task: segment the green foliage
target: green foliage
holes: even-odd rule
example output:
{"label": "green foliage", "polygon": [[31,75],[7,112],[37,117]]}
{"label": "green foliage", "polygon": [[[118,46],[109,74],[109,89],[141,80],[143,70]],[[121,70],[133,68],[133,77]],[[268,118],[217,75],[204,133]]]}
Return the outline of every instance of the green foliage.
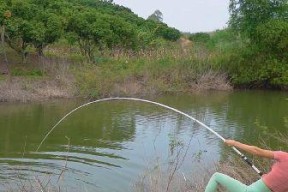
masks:
{"label": "green foliage", "polygon": [[27,70],[20,68],[16,68],[12,70],[11,74],[14,76],[22,76],[37,77],[42,77],[44,75],[43,71],[39,70]]}
{"label": "green foliage", "polygon": [[255,34],[257,26],[260,24],[265,23],[270,20],[273,19],[283,20],[287,20],[288,14],[288,9],[287,0],[273,0],[275,1],[267,0],[248,0],[244,1],[240,0],[230,0],[230,12],[231,16],[229,22],[232,27],[243,34],[247,34],[250,39],[256,38]]}
{"label": "green foliage", "polygon": [[272,54],[277,55],[281,58],[288,58],[288,22],[283,20],[278,20],[272,19],[265,23],[258,25],[256,29],[256,33],[257,37],[256,41],[259,46],[264,52]]}
{"label": "green foliage", "polygon": [[165,24],[161,23],[160,22],[155,30],[155,35],[159,37],[161,37],[167,40],[171,41],[175,41],[179,39],[181,35],[180,31],[174,28],[170,28]]}
{"label": "green foliage", "polygon": [[[125,7],[114,4],[108,1],[82,0],[73,0],[72,3],[83,5],[92,10],[101,14],[109,15],[111,19],[110,25],[118,25],[117,28],[122,30],[113,30],[116,34],[113,36],[117,38],[116,42],[122,42],[120,47],[129,48],[142,48],[149,48],[150,45],[155,45],[154,42],[159,40],[159,38],[163,38],[169,41],[174,41],[180,38],[181,33],[176,29],[168,27],[167,25],[161,22],[156,21],[149,19],[145,20],[135,14],[129,9]],[[162,17],[162,13],[159,11],[154,12],[161,21]],[[115,46],[111,46],[111,42],[109,45],[110,48]],[[122,31],[120,36],[119,34],[120,31]],[[117,46],[115,47],[119,47],[119,43]],[[119,41],[120,37],[122,39]]]}
{"label": "green foliage", "polygon": [[[39,28],[38,30],[42,29],[41,30],[41,32],[39,31],[35,36],[35,38],[37,34],[42,34],[40,38],[36,38],[32,39],[32,43],[36,49],[37,49],[39,54],[43,54],[43,50],[46,46],[55,42],[61,38],[64,29],[63,26],[62,18],[57,15],[53,13],[43,13],[39,19],[40,22],[38,22]],[[35,27],[33,28],[38,28],[38,27],[33,26]]]}
{"label": "green foliage", "polygon": [[24,60],[28,52],[29,46],[34,46],[37,50],[39,54],[42,54],[43,48],[49,44],[53,43],[61,37],[63,29],[62,24],[60,17],[55,14],[43,9],[35,4],[33,4],[29,1],[25,1],[13,0],[8,8],[11,10],[12,17],[7,21],[6,28],[6,41],[10,46],[13,49],[22,55]]}
{"label": "green foliage", "polygon": [[[232,81],[235,85],[239,86],[243,86],[253,88],[285,88],[288,84],[288,66],[286,62],[281,62],[277,59],[273,58],[266,59],[263,62],[263,57],[261,54],[257,55],[252,51],[246,48],[241,51],[239,55],[235,55],[231,57],[229,68],[228,70]],[[257,53],[257,48],[256,51]]]}
{"label": "green foliage", "polygon": [[243,42],[242,41],[237,34],[232,31],[232,30],[228,28],[223,30],[218,30],[212,33],[211,33],[209,41],[206,44],[208,48],[212,50],[221,51],[222,54],[225,54],[231,52],[237,51],[238,48],[239,50],[239,46],[241,46]]}
{"label": "green foliage", "polygon": [[4,21],[8,18],[5,16],[5,12],[8,11],[8,8],[5,2],[1,2],[0,0],[0,26],[1,26],[6,22]]}
{"label": "green foliage", "polygon": [[189,40],[197,43],[207,43],[210,39],[210,35],[207,33],[200,32],[198,33],[197,33],[189,35]]}
{"label": "green foliage", "polygon": [[84,55],[91,61],[93,60],[95,51],[97,49],[102,50],[107,47],[111,49],[117,47],[128,48],[134,48],[136,43],[136,31],[134,30],[132,25],[124,21],[123,19],[108,15],[102,14],[91,10],[85,12],[75,13],[73,17],[69,21],[67,27],[67,32],[69,32],[69,38],[70,42],[77,42]]}
{"label": "green foliage", "polygon": [[107,18],[107,22],[109,23],[109,27],[112,32],[112,36],[108,39],[107,40],[107,44],[109,48],[120,47],[129,49],[130,48],[135,48],[137,41],[137,37],[136,32],[131,24],[128,23],[121,18],[111,16]]}
{"label": "green foliage", "polygon": [[[260,45],[261,47],[269,45],[270,49],[279,48],[279,41],[287,39],[286,32],[287,28],[288,8],[287,0],[277,0],[273,1],[267,0],[249,0],[245,1],[237,0],[230,0],[230,11],[231,15],[229,23],[232,28],[238,32],[240,32],[242,36],[247,36],[252,44]],[[266,39],[264,43],[262,43],[267,34],[269,38]]]}
{"label": "green foliage", "polygon": [[[103,53],[104,50],[123,49],[135,50],[136,48],[145,49],[155,45],[155,43],[164,39],[170,41],[175,41],[181,36],[178,30],[169,27],[165,24],[143,19],[139,17],[129,9],[115,4],[111,1],[93,0],[73,0],[69,1],[61,0],[50,1],[46,0],[0,0],[0,24],[3,25],[5,20],[6,30],[5,39],[9,46],[20,54],[21,54],[24,60],[32,46],[41,56],[45,47],[56,42],[61,38],[67,38],[71,45],[77,43],[81,50],[83,55],[90,61],[94,61],[95,54]],[[10,18],[5,17],[7,11],[11,11],[12,17]]]}
{"label": "green foliage", "polygon": [[232,65],[229,66],[229,72],[234,83],[241,86],[256,87],[266,87],[281,88],[287,86],[288,80],[287,82],[288,42],[288,7],[287,0],[277,0],[273,1],[267,0],[249,0],[245,1],[237,0],[230,0],[230,11],[231,15],[229,23],[233,30],[237,33],[241,35],[242,46],[239,47],[238,55],[232,55],[231,58]]}
{"label": "green foliage", "polygon": [[93,53],[96,47],[97,46],[102,48],[105,44],[105,38],[111,38],[112,34],[112,31],[111,31],[108,23],[104,21],[104,20],[103,16],[97,13],[93,12],[90,12],[86,11],[88,12],[81,12],[75,13],[73,17],[69,20],[67,27],[67,31],[71,33],[70,37],[74,37],[76,42],[78,42],[80,48],[84,56],[85,55],[91,62],[93,55]]}

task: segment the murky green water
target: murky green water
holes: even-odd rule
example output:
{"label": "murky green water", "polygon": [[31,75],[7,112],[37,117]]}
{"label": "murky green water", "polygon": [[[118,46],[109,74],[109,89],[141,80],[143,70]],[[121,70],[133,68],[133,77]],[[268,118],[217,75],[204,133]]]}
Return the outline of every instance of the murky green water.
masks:
{"label": "murky green water", "polygon": [[[187,118],[168,110],[151,104],[132,101],[116,101],[97,103],[81,109],[70,116],[61,123],[42,145],[39,151],[35,152],[42,139],[58,120],[71,110],[86,102],[82,101],[61,100],[38,104],[18,104],[0,103],[0,190],[27,188],[35,188],[59,186],[65,191],[132,191],[132,185],[138,181],[139,177],[149,173],[148,169],[156,165],[160,166],[163,171],[173,169],[178,156],[180,164],[178,172],[188,176],[201,177],[201,170],[210,168],[223,157],[223,146],[221,140],[204,128]],[[225,138],[233,138],[245,142],[256,144],[260,142],[259,138],[263,138],[273,147],[286,149],[266,135],[277,132],[288,133],[288,92],[244,91],[230,93],[219,92],[194,95],[164,96],[153,100],[176,108],[201,121],[213,129]]]}

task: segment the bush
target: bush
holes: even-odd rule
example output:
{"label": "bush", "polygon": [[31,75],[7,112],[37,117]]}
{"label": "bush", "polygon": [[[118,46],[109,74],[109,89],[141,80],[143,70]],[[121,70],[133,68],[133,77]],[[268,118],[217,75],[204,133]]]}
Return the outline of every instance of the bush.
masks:
{"label": "bush", "polygon": [[288,58],[288,22],[283,20],[279,20],[273,19],[265,23],[259,25],[256,30],[256,42],[260,47],[261,50],[267,54],[272,54],[280,58]]}
{"label": "bush", "polygon": [[241,52],[233,55],[230,59],[230,64],[227,68],[230,77],[233,84],[237,86],[243,87],[256,88],[285,88],[288,84],[288,67],[287,63],[283,61],[279,61],[276,57],[265,58],[267,57],[259,52],[257,56],[254,52],[257,52],[247,48],[241,50]]}
{"label": "bush", "polygon": [[197,43],[207,43],[210,39],[210,35],[207,33],[200,32],[198,33],[192,34],[189,36],[189,40]]}

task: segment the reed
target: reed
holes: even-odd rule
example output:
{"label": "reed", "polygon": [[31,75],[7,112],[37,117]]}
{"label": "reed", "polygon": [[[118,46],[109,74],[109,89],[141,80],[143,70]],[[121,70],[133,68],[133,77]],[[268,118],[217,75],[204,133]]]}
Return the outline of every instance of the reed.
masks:
{"label": "reed", "polygon": [[77,81],[77,85],[80,91],[80,94],[93,97],[118,96],[143,96],[175,92],[193,92],[207,90],[231,90],[232,86],[229,84],[229,80],[227,74],[219,69],[215,61],[216,54],[205,53],[192,46],[184,50],[174,47],[163,49],[140,51],[133,54],[126,52],[118,52],[117,55],[101,62],[96,65],[86,65],[80,70],[76,69],[75,74]]}

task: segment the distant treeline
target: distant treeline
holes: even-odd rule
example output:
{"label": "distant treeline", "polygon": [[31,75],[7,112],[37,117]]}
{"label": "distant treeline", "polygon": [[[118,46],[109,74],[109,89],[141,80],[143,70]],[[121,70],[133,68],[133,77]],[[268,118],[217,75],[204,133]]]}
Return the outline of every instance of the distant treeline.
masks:
{"label": "distant treeline", "polygon": [[71,45],[78,44],[81,50],[82,54],[90,60],[93,60],[93,54],[96,50],[113,49],[117,48],[134,50],[149,48],[155,46],[163,41],[175,41],[180,38],[181,33],[177,29],[169,27],[164,23],[149,19],[147,20],[139,17],[128,8],[114,4],[112,1],[98,0],[0,0],[0,23],[2,36],[5,37],[5,42],[13,49],[23,56],[23,60],[27,55],[29,49],[35,48],[40,56],[43,54],[43,50],[47,45],[52,44],[61,38],[65,38]]}

